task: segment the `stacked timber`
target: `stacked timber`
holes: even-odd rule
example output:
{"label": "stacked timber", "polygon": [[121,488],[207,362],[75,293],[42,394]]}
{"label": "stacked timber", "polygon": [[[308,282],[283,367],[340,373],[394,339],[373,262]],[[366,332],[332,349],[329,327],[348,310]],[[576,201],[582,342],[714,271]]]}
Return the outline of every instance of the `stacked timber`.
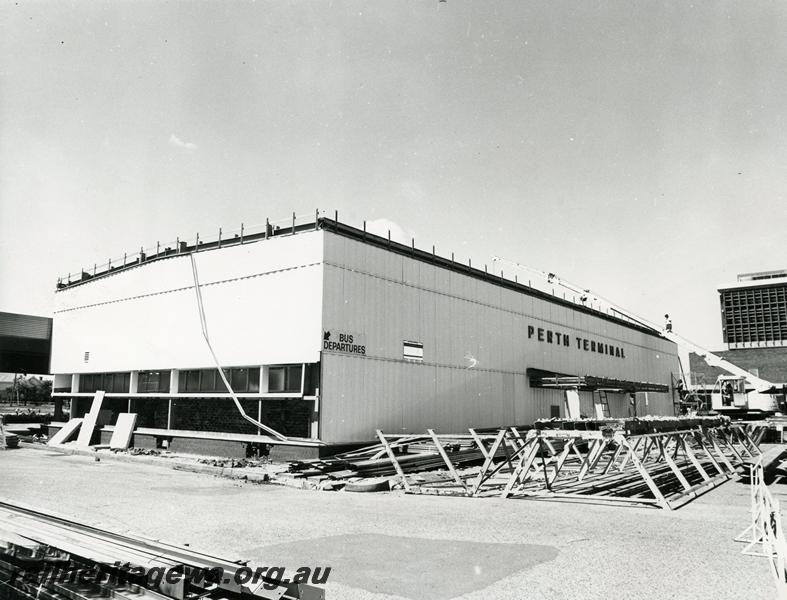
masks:
{"label": "stacked timber", "polygon": [[[359,477],[387,477],[397,475],[397,470],[382,444],[338,455],[331,458],[289,462],[288,471],[296,477],[311,477],[326,476],[331,479],[342,480]],[[407,452],[397,452],[396,460],[403,473],[413,473],[445,469],[446,463],[433,443],[421,441],[407,446]],[[473,444],[464,439],[442,444],[443,448],[454,466],[465,466],[480,465],[484,460],[484,454]]]}

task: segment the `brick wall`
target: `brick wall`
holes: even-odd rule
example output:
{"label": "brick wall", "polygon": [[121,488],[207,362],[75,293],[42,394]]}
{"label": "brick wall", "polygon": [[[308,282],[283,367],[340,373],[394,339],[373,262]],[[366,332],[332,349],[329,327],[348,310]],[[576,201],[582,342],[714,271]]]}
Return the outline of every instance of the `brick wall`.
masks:
{"label": "brick wall", "polygon": [[[216,431],[232,433],[257,434],[257,427],[242,418],[233,401],[227,398],[193,399],[173,399],[172,420],[172,429],[203,431]],[[291,399],[273,400],[262,400],[262,422],[285,435],[299,437],[309,437],[309,432],[312,407],[312,402]],[[240,401],[245,413],[256,420],[258,412],[258,400],[244,399]]]}
{"label": "brick wall", "polygon": [[[787,382],[787,348],[747,348],[741,349],[713,352],[717,355],[745,370],[757,369],[758,377],[774,383],[782,383]],[[710,366],[698,355],[690,353],[689,357],[691,377],[691,383],[698,384],[704,380],[704,385],[712,385],[719,375],[730,375],[726,371]]]}
{"label": "brick wall", "polygon": [[156,428],[167,429],[168,405],[168,400],[161,398],[133,398],[131,404],[131,412],[137,413],[136,428]]}
{"label": "brick wall", "polygon": [[284,400],[262,400],[262,415],[261,422],[271,427],[284,435],[295,437],[309,437],[313,403],[309,401],[288,399]]}

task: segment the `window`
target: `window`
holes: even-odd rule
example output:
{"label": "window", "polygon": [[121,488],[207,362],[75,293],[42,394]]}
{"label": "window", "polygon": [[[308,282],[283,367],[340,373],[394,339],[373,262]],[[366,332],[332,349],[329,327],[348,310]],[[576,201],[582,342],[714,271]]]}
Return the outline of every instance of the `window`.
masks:
{"label": "window", "polygon": [[423,360],[423,344],[419,342],[409,341],[403,341],[403,358],[406,360],[422,362]]}
{"label": "window", "polygon": [[140,393],[168,393],[170,388],[170,370],[163,371],[139,371],[137,391]]}
{"label": "window", "polygon": [[128,393],[130,388],[130,373],[94,373],[90,374],[81,374],[79,382],[79,391],[83,393],[93,393],[97,391],[102,390],[108,393]]}
{"label": "window", "polygon": [[[180,372],[180,384],[179,389],[180,393],[228,393],[225,384],[216,369],[200,369],[198,370],[185,370]],[[259,393],[260,368],[236,367],[233,368],[225,368],[223,372],[235,393]]]}
{"label": "window", "polygon": [[289,365],[287,366],[277,366],[269,368],[268,377],[268,393],[291,393],[293,392],[300,393],[301,389],[302,365]]}

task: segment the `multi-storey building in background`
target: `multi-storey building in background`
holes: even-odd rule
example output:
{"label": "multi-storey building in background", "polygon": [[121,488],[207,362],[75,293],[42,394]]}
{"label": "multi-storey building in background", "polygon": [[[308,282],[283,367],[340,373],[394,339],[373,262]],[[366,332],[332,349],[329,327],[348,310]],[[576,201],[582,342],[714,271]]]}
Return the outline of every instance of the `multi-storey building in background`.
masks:
{"label": "multi-storey building in background", "polygon": [[739,274],[736,283],[719,287],[721,310],[723,340],[729,350],[744,348],[767,348],[787,346],[787,270]]}

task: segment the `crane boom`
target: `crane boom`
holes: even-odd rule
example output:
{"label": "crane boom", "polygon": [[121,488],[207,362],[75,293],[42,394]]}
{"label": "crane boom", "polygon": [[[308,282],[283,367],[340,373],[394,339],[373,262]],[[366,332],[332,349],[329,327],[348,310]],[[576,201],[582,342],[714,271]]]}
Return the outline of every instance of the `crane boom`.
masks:
{"label": "crane boom", "polygon": [[680,346],[698,355],[710,366],[719,368],[744,379],[759,393],[766,393],[774,388],[774,384],[755,375],[747,371],[711,352],[683,338],[672,332],[663,331],[661,335]]}
{"label": "crane boom", "polygon": [[652,329],[663,337],[683,348],[698,355],[710,366],[717,367],[745,380],[749,384],[759,393],[767,393],[775,388],[774,384],[755,375],[741,368],[706,349],[699,346],[672,332],[661,328],[657,325],[599,296],[590,290],[572,284],[560,278],[556,274],[526,266],[510,260],[495,256],[492,262],[499,261],[509,263],[516,267],[543,277],[550,284],[560,286],[580,294],[580,300],[584,303],[588,296],[592,295],[595,299],[603,301],[611,311],[624,318],[638,324]]}

